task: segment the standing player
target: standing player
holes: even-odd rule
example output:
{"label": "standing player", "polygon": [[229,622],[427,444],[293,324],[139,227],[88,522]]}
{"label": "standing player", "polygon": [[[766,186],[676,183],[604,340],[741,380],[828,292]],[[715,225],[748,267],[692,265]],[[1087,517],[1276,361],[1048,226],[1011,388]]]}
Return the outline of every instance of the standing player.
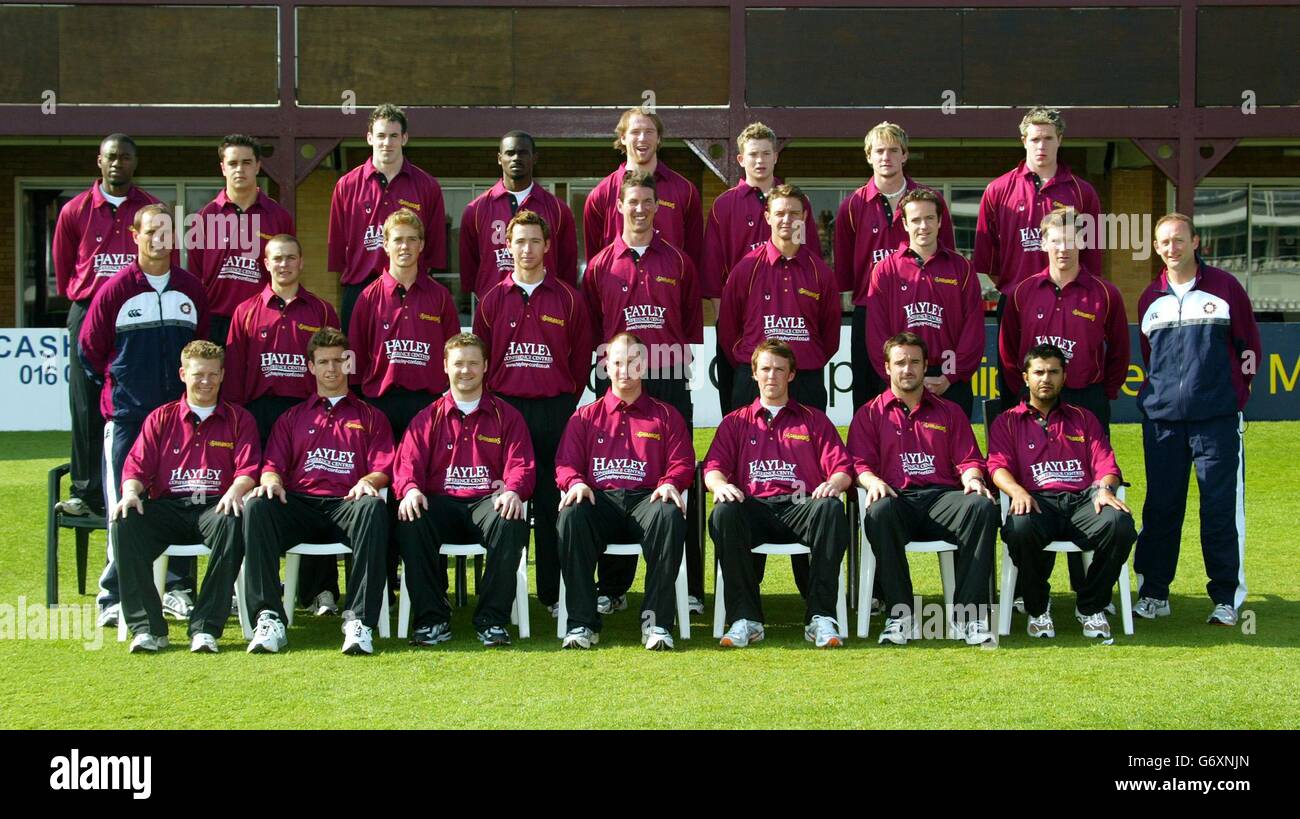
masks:
{"label": "standing player", "polygon": [[488,388],[521,412],[530,435],[536,460],[536,488],[531,511],[534,521],[535,556],[538,599],[556,615],[560,571],[556,543],[556,525],[560,496],[555,480],[555,457],[562,432],[585,386],[591,365],[593,345],[586,302],[577,290],[548,273],[543,262],[551,237],[549,225],[538,214],[525,210],[513,217],[505,230],[516,265],[513,273],[486,292],[475,316],[474,333],[486,343],[493,368],[488,375]]}
{"label": "standing player", "polygon": [[[868,349],[868,293],[872,271],[876,264],[908,242],[899,204],[905,194],[921,186],[903,172],[908,156],[908,135],[899,125],[885,121],[870,130],[863,141],[866,158],[873,171],[872,178],[841,204],[835,221],[834,260],[840,291],[852,292],[854,311],[851,332],[851,355],[853,375],[853,405],[860,408],[888,386],[873,365],[880,352],[879,347]],[[939,245],[943,249],[956,250],[952,222],[946,203],[939,197]]]}
{"label": "standing player", "polygon": [[[829,267],[804,242],[808,213],[802,191],[789,184],[773,188],[767,198],[765,216],[772,233],[769,240],[743,257],[733,268],[723,292],[718,321],[718,338],[733,367],[740,368],[766,338],[783,341],[793,350],[801,374],[789,386],[792,399],[824,413],[828,402],[824,368],[840,345],[840,307],[835,277]],[[760,384],[752,378],[735,378],[731,405],[739,407],[749,405],[760,393]]]}
{"label": "standing player", "polygon": [[602,621],[599,600],[593,578],[598,560],[610,542],[640,542],[646,561],[646,590],[641,612],[642,641],[648,650],[673,649],[671,632],[676,616],[674,580],[679,574],[686,531],[686,505],[681,495],[694,481],[694,453],[685,421],[669,403],[653,398],[641,388],[648,347],[633,333],[619,332],[605,347],[604,367],[609,375],[610,386],[604,397],[579,409],[567,424],[556,459],[556,481],[564,491],[559,519],[559,551],[565,579],[569,630],[563,640],[563,648],[588,648],[598,640]]}
{"label": "standing player", "polygon": [[795,355],[788,345],[774,338],[761,342],[752,355],[752,369],[760,387],[760,397],[723,418],[704,462],[704,481],[716,500],[709,524],[723,572],[725,609],[732,622],[720,645],[739,648],[764,639],[764,616],[759,593],[764,556],[752,554],[753,547],[765,542],[800,542],[810,548],[810,577],[806,591],[805,638],[819,647],[840,647],[839,625],[835,619],[840,566],[850,534],[840,495],[852,486],[853,464],[834,425],[823,412],[800,404],[788,394],[795,372]]}
{"label": "standing player", "polygon": [[878,642],[904,645],[913,637],[913,590],[905,547],[911,540],[943,540],[957,545],[954,636],[974,646],[995,639],[990,627],[990,585],[998,523],[998,509],[984,481],[984,464],[969,421],[958,406],[924,387],[923,380],[927,359],[926,341],[914,333],[900,333],[884,343],[891,387],[856,412],[849,430],[848,448],[855,461],[858,483],[867,491],[864,533],[876,557],[888,616]]}
{"label": "standing player", "polygon": [[[720,194],[714,202],[706,222],[702,257],[699,268],[702,296],[712,301],[715,317],[718,312],[723,288],[732,269],[741,258],[765,244],[772,232],[766,218],[766,201],[772,187],[783,184],[773,173],[779,157],[776,134],[764,124],[756,122],[747,126],[737,138],[738,153],[736,160],[744,171],[744,179],[734,187]],[[733,408],[731,394],[733,388],[735,369],[718,341],[715,360],[721,415],[726,416]],[[803,200],[804,212],[810,216],[803,222],[806,235],[804,243],[821,259],[822,251],[811,204],[805,195]]]}
{"label": "standing player", "polygon": [[182,349],[180,375],[186,395],[155,410],[148,417],[123,467],[123,492],[114,515],[114,540],[118,545],[123,614],[134,635],[129,651],[154,651],[167,646],[167,626],[153,580],[152,564],[170,544],[203,543],[212,550],[204,580],[188,624],[192,652],[214,652],[230,613],[231,591],[243,560],[243,527],[240,518],[244,496],[254,488],[262,458],[254,420],[244,408],[219,397],[223,373],[223,349],[209,341],[195,340]]}
{"label": "standing player", "polygon": [[[138,256],[103,285],[92,300],[81,329],[78,347],[87,378],[102,388],[98,405],[104,420],[113,422],[111,441],[104,447],[114,480],[111,486],[105,481],[105,499],[119,495],[123,463],[149,412],[181,395],[183,387],[174,366],[186,344],[207,334],[207,303],[200,280],[172,263],[173,224],[163,204],[150,204],[137,210],[131,229]],[[116,625],[118,613],[118,586],[112,537],[108,544],[108,563],[100,580],[101,625]],[[165,606],[177,617],[187,617],[192,603],[179,577],[194,571],[193,558],[171,561],[175,576],[169,576]]]}
{"label": "standing player", "polygon": [[[1110,429],[1110,401],[1115,400],[1127,376],[1130,351],[1128,324],[1122,296],[1115,285],[1080,265],[1080,251],[1075,240],[1078,230],[1076,211],[1061,206],[1043,218],[1040,232],[1048,269],[1022,280],[1010,291],[1004,305],[999,333],[999,347],[1003,382],[1016,385],[1026,354],[1035,346],[1046,343],[1059,347],[1065,357],[1065,384],[1060,400],[1089,410],[1098,420],[1108,438]],[[1020,393],[1006,395],[1008,406],[1013,404]]]}
{"label": "standing player", "polygon": [[277,652],[287,645],[279,578],[279,557],[300,541],[340,541],[352,548],[353,562],[344,628],[343,653],[373,654],[372,633],[380,617],[384,580],[384,556],[388,540],[388,513],[378,492],[389,485],[394,453],[391,431],[383,414],[351,393],[348,387],[347,361],[348,339],[332,327],[313,334],[307,349],[309,368],[317,382],[317,394],[291,409],[277,421],[267,447],[259,487],[245,506],[246,582],[250,620],[257,622],[248,652]]}
{"label": "standing player", "polygon": [[[131,228],[139,208],[159,201],[132,183],[137,164],[137,146],[126,134],[114,133],[100,143],[97,161],[101,176],[92,186],[69,201],[59,213],[54,233],[52,254],[58,294],[70,301],[67,323],[70,348],[76,351],[81,329],[92,298],[107,279],[136,258],[136,245]],[[100,392],[98,384],[88,379],[75,355],[68,368],[69,400],[72,428],[72,443],[69,498],[60,505],[64,514],[104,513],[102,462],[103,418],[97,410]],[[179,256],[173,252],[172,264],[179,264]]]}
{"label": "standing player", "polygon": [[[643,370],[645,393],[676,408],[693,432],[693,404],[689,389],[690,369],[693,364],[690,345],[703,342],[702,306],[696,269],[689,257],[655,233],[654,220],[657,211],[656,182],[653,174],[629,171],[620,186],[618,206],[623,225],[622,234],[590,260],[581,283],[599,338],[612,338],[620,332],[635,332],[644,343],[647,355],[638,361]],[[637,562],[632,556],[600,556],[599,610],[603,615],[626,607],[625,595],[634,580]],[[688,515],[688,579],[692,612],[703,613],[704,588],[702,546],[694,509]]]}
{"label": "standing player", "polygon": [[187,266],[204,284],[211,310],[209,339],[222,346],[226,343],[231,318],[240,304],[262,291],[269,277],[263,258],[264,243],[277,234],[295,234],[294,221],[289,212],[258,188],[257,178],[261,171],[261,145],[244,133],[225,136],[218,149],[221,173],[225,179],[225,189],[197,213],[199,229],[194,246],[188,248]]}
{"label": "standing player", "polygon": [[665,165],[657,156],[663,135],[663,124],[657,114],[633,107],[623,112],[616,127],[615,149],[625,154],[626,160],[594,188],[584,204],[584,234],[585,256],[589,261],[602,249],[614,241],[622,232],[622,221],[617,205],[623,179],[629,170],[654,174],[659,207],[654,222],[655,233],[682,251],[698,266],[703,245],[703,224],[700,195],[694,184]]}
{"label": "standing player", "polygon": [[447,266],[446,219],[441,187],[433,177],[403,157],[403,149],[408,139],[406,116],[399,107],[385,103],[371,113],[368,124],[367,142],[372,148],[372,157],[340,178],[332,195],[328,234],[328,268],[332,275],[339,274],[342,287],[341,315],[344,332],[349,332],[351,314],[356,300],[365,287],[378,278],[385,265],[382,225],[391,214],[402,207],[416,212],[424,226],[426,242],[417,264],[422,274],[445,270]]}
{"label": "standing player", "polygon": [[[929,352],[924,381],[927,390],[959,405],[969,419],[973,404],[972,378],[978,369],[984,350],[984,317],[978,280],[967,260],[956,251],[941,247],[938,238],[942,229],[940,197],[930,189],[917,189],[905,195],[899,203],[910,244],[881,261],[872,273],[869,295],[872,312],[867,338],[869,349],[882,351],[886,340],[902,332],[914,333],[926,341]],[[886,376],[886,362],[879,351],[870,362],[880,376]]]}
{"label": "standing player", "polygon": [[1175,575],[1187,498],[1188,473],[1194,466],[1200,493],[1200,540],[1209,581],[1206,589],[1215,605],[1208,622],[1233,627],[1247,592],[1244,571],[1245,532],[1243,411],[1250,394],[1250,383],[1262,358],[1259,332],[1246,291],[1234,276],[1198,260],[1199,239],[1189,217],[1176,213],[1163,216],[1155,226],[1155,248],[1166,267],[1140,296],[1141,342],[1147,376],[1138,393],[1138,405],[1143,417],[1143,439],[1148,492],[1133,564],[1142,583],[1135,613],[1149,619],[1170,614],[1168,591]]}
{"label": "standing player", "polygon": [[523,504],[531,496],[535,480],[532,446],[521,414],[510,405],[483,389],[488,349],[481,339],[467,333],[455,335],[444,344],[443,365],[451,390],[416,416],[398,448],[394,480],[396,493],[401,499],[397,527],[415,628],[411,643],[427,647],[451,639],[446,570],[436,568],[442,543],[480,542],[487,550],[485,571],[478,585],[478,605],[473,618],[478,638],[486,647],[511,644],[507,626],[515,593],[514,573],[530,536]]}
{"label": "standing player", "polygon": [[473,293],[481,299],[486,291],[513,272],[514,263],[505,234],[505,226],[519,210],[526,209],[538,213],[553,229],[553,239],[545,260],[547,270],[570,285],[577,286],[577,256],[575,223],[568,205],[549,192],[534,180],[534,167],[538,157],[533,137],[524,131],[511,131],[501,139],[497,159],[502,171],[502,179],[489,190],[470,202],[463,211],[460,234],[460,279],[462,292]]}

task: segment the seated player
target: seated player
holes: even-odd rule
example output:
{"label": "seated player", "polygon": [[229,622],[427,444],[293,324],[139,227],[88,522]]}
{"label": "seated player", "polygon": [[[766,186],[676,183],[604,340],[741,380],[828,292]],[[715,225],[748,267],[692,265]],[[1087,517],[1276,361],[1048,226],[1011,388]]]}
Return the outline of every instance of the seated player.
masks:
{"label": "seated player", "polygon": [[563,648],[588,648],[599,640],[602,619],[597,610],[596,564],[609,543],[641,543],[646,560],[646,588],[641,615],[643,641],[647,650],[673,649],[671,633],[676,614],[675,582],[683,557],[686,525],[683,495],[694,479],[694,453],[684,418],[674,407],[643,392],[642,377],[646,372],[647,348],[635,334],[621,331],[608,342],[604,364],[611,385],[604,397],[579,409],[566,426],[556,457],[556,481],[564,493],[560,503],[558,541],[569,622]]}
{"label": "seated player", "polygon": [[740,648],[764,639],[764,616],[759,593],[763,557],[750,551],[764,542],[801,542],[811,549],[809,584],[806,596],[805,637],[819,647],[836,647],[842,644],[835,618],[840,564],[851,535],[840,495],[853,485],[851,460],[833,424],[824,413],[790,399],[789,388],[795,377],[795,355],[786,343],[769,338],[756,346],[750,363],[761,394],[756,400],[724,417],[704,462],[704,481],[716,500],[709,527],[721,564],[726,612],[733,622],[720,645]]}
{"label": "seated player", "polygon": [[161,600],[154,585],[152,564],[170,545],[203,543],[212,550],[198,598],[188,620],[192,652],[215,652],[231,607],[231,591],[243,559],[244,546],[241,516],[244,495],[253,489],[262,457],[255,419],[242,407],[218,398],[223,376],[223,350],[206,340],[193,340],[181,352],[180,380],[185,384],[185,396],[149,413],[123,467],[122,496],[112,514],[122,596],[123,615],[134,636],[130,652],[154,652],[169,645]]}
{"label": "seated player", "polygon": [[1056,636],[1050,609],[1050,577],[1056,553],[1042,549],[1053,540],[1069,540],[1094,554],[1092,562],[1077,593],[1076,615],[1085,637],[1109,639],[1111,632],[1104,608],[1137,535],[1130,509],[1114,494],[1122,479],[1111,445],[1098,419],[1087,409],[1059,400],[1065,382],[1066,354],[1053,344],[1038,344],[1025,356],[1023,378],[1030,392],[1024,402],[999,414],[990,431],[988,469],[996,486],[1010,497],[1009,513],[1003,524],[1003,538],[1020,573],[1030,636],[1048,638]]}
{"label": "seated player", "polygon": [[443,543],[480,543],[487,549],[486,568],[478,587],[478,604],[473,618],[478,638],[486,646],[510,645],[510,636],[506,628],[515,596],[514,572],[530,535],[523,502],[531,496],[536,478],[532,445],[522,415],[510,404],[483,389],[487,366],[487,346],[479,337],[466,332],[449,338],[444,346],[443,365],[451,390],[414,417],[399,447],[394,472],[395,489],[400,498],[397,531],[415,628],[411,644],[428,647],[451,639],[446,571],[438,566],[439,549]]}
{"label": "seated player", "polygon": [[246,582],[250,618],[256,621],[255,634],[248,647],[250,653],[277,652],[287,645],[278,570],[280,556],[300,542],[343,542],[352,549],[353,564],[345,613],[343,653],[372,654],[372,629],[378,624],[384,587],[388,521],[385,503],[378,493],[388,485],[393,463],[392,431],[385,416],[348,390],[348,339],[335,328],[325,328],[313,335],[307,346],[308,367],[317,382],[317,394],[292,408],[277,421],[267,445],[259,488],[245,506]]}

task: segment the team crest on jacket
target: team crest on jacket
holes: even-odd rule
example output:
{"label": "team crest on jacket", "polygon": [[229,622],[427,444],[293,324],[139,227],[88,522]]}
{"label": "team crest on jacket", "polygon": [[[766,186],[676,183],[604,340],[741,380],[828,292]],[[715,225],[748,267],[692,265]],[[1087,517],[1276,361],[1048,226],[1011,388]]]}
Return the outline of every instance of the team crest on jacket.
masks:
{"label": "team crest on jacket", "polygon": [[1206,314],[1212,314],[1217,310],[1217,305],[1213,302],[1208,302],[1204,305],[1203,309]]}

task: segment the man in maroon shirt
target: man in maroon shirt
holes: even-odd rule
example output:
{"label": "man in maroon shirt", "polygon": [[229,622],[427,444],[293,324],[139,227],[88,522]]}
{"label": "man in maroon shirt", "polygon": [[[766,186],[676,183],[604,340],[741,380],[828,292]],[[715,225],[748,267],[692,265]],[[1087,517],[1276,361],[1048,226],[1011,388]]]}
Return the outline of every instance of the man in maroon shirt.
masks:
{"label": "man in maroon shirt", "polygon": [[622,220],[617,206],[622,182],[628,170],[653,174],[656,178],[659,209],[654,220],[655,233],[682,251],[698,266],[703,244],[703,225],[701,197],[694,184],[665,165],[658,157],[664,131],[662,120],[655,113],[633,108],[623,112],[616,127],[614,149],[625,154],[626,160],[598,184],[589,195],[584,206],[584,234],[585,256],[589,260],[618,237],[622,229]]}
{"label": "man in maroon shirt", "polygon": [[[958,253],[939,244],[941,199],[929,189],[918,189],[906,194],[899,203],[910,244],[881,261],[873,271],[869,291],[872,315],[866,340],[870,349],[881,350],[886,340],[901,332],[915,333],[926,341],[929,354],[923,387],[959,405],[969,418],[973,404],[972,377],[978,369],[984,352],[984,317],[978,280],[968,261]],[[879,356],[871,361],[878,374],[885,376],[885,360]]]}
{"label": "man in maroon shirt", "polygon": [[355,301],[366,286],[379,277],[387,261],[384,254],[382,225],[391,214],[402,207],[415,211],[424,225],[426,240],[418,261],[420,273],[433,273],[447,269],[447,240],[445,208],[440,185],[433,177],[403,157],[403,149],[408,139],[406,116],[398,106],[386,103],[371,112],[366,141],[372,148],[372,155],[364,164],[341,176],[332,195],[328,233],[328,270],[340,276],[342,288],[341,316],[345,333],[350,331],[350,320]]}
{"label": "man in maroon shirt", "polygon": [[997,508],[984,482],[984,464],[969,421],[958,406],[923,387],[927,359],[926,341],[914,333],[901,333],[887,340],[884,348],[891,388],[857,411],[850,426],[848,449],[854,459],[859,484],[866,490],[865,536],[876,558],[888,616],[879,641],[903,645],[913,636],[913,590],[905,549],[911,540],[942,540],[958,545],[953,634],[973,646],[995,639],[989,627],[990,585],[997,528]]}
{"label": "man in maroon shirt", "polygon": [[1050,578],[1056,552],[1042,551],[1051,541],[1066,539],[1093,553],[1093,561],[1077,593],[1076,615],[1086,637],[1111,638],[1105,607],[1137,535],[1131,511],[1115,494],[1122,479],[1110,442],[1092,412],[1061,399],[1067,366],[1066,353],[1051,343],[1035,345],[1024,358],[1024,381],[1030,391],[1025,401],[999,414],[990,431],[988,469],[996,486],[1010,497],[1009,513],[1003,525],[1003,537],[1022,578],[1029,636],[1048,638],[1056,636],[1050,610]]}
{"label": "man in maroon shirt", "polygon": [[[618,205],[623,224],[622,234],[590,260],[581,283],[599,338],[612,338],[620,332],[635,332],[644,343],[648,355],[639,363],[645,368],[643,386],[648,395],[674,406],[693,432],[693,404],[689,387],[692,359],[691,344],[703,343],[703,320],[698,278],[691,259],[655,233],[654,220],[658,207],[654,175],[629,170],[620,188]],[[636,557],[600,555],[599,609],[603,615],[626,607],[625,594],[635,578]],[[695,509],[688,513],[688,572],[692,611],[703,613],[704,584],[702,550]]]}
{"label": "man in maroon shirt", "polygon": [[[841,291],[851,292],[855,304],[851,332],[851,351],[854,406],[863,406],[887,387],[887,383],[873,366],[880,347],[868,348],[868,294],[872,271],[877,264],[908,241],[899,201],[907,193],[921,186],[903,172],[908,156],[908,135],[899,125],[885,121],[872,128],[865,137],[864,146],[867,161],[873,170],[872,178],[842,203],[835,221],[834,263]],[[939,246],[951,250],[956,249],[952,221],[946,203],[939,199]]]}
{"label": "man in maroon shirt", "polygon": [[246,582],[250,615],[256,615],[256,628],[248,652],[277,652],[287,645],[278,571],[280,556],[299,542],[340,541],[352,547],[353,562],[344,628],[343,653],[372,654],[372,632],[380,617],[385,579],[385,555],[388,538],[388,513],[379,492],[389,484],[394,450],[391,429],[383,414],[351,393],[348,387],[348,339],[334,328],[326,328],[313,335],[307,349],[308,367],[317,382],[317,394],[294,407],[277,421],[266,449],[260,485],[245,507]]}
{"label": "man in maroon shirt", "polygon": [[556,615],[558,610],[559,567],[556,542],[556,525],[560,496],[555,481],[555,455],[564,426],[572,415],[589,376],[593,348],[587,303],[577,290],[547,272],[543,263],[551,238],[549,225],[535,212],[524,210],[511,219],[506,230],[515,264],[514,272],[485,293],[474,319],[474,333],[487,344],[492,367],[487,376],[488,389],[521,411],[532,441],[536,463],[537,484],[530,510],[533,517],[538,600]]}
{"label": "man in maroon shirt", "polygon": [[[1061,401],[1088,409],[1102,425],[1103,432],[1109,437],[1111,401],[1116,399],[1127,377],[1130,352],[1129,331],[1123,297],[1115,285],[1080,264],[1080,250],[1075,238],[1078,234],[1077,213],[1073,208],[1057,207],[1041,221],[1041,241],[1047,257],[1047,269],[1020,282],[1010,291],[1004,304],[999,335],[1001,374],[1006,384],[1016,385],[1027,353],[1035,346],[1049,342],[1062,350],[1068,365]],[[1008,406],[1021,394],[1019,390],[1005,396]]]}
{"label": "man in maroon shirt", "polygon": [[569,629],[563,641],[563,648],[588,648],[600,638],[601,622],[594,573],[597,561],[609,543],[640,543],[646,560],[646,590],[641,612],[642,640],[648,650],[665,650],[674,647],[671,633],[676,613],[674,583],[680,569],[686,532],[686,504],[681,495],[694,481],[694,453],[686,422],[675,408],[643,391],[641,375],[649,349],[642,339],[629,332],[619,332],[605,346],[604,367],[611,383],[608,392],[600,399],[579,409],[567,423],[556,459],[556,481],[564,492],[559,519],[559,553],[566,586]]}
{"label": "man in maroon shirt", "polygon": [[[72,443],[69,499],[61,504],[61,511],[69,515],[103,514],[102,444],[104,420],[98,411],[100,388],[86,377],[75,355],[82,325],[93,296],[108,278],[135,259],[136,245],[130,230],[137,210],[148,204],[158,204],[158,200],[132,184],[137,164],[137,146],[126,134],[114,133],[100,143],[97,162],[101,175],[90,188],[70,200],[58,214],[52,245],[53,264],[59,295],[70,300],[67,326],[73,357],[69,367],[69,400],[72,428]],[[179,266],[178,255],[173,250],[173,264]]]}
{"label": "man in maroon shirt", "polygon": [[224,190],[198,212],[193,246],[188,247],[188,269],[203,281],[208,297],[210,312],[210,339],[218,344],[226,344],[231,317],[239,305],[262,290],[270,277],[261,256],[265,242],[277,234],[295,234],[294,221],[289,212],[259,189],[257,178],[261,171],[261,145],[244,133],[225,136],[218,148],[220,167],[226,183]]}
{"label": "man in maroon shirt", "polygon": [[[741,258],[764,244],[772,233],[766,218],[766,199],[773,187],[784,183],[773,174],[779,156],[776,134],[764,124],[756,122],[746,126],[737,139],[739,153],[735,158],[744,171],[744,179],[734,187],[720,194],[714,202],[706,222],[702,255],[699,268],[702,296],[712,301],[715,317],[719,309],[722,292],[731,270]],[[733,409],[731,398],[735,369],[718,343],[715,360],[721,414],[725,415]],[[823,254],[811,205],[806,196],[803,201],[805,213],[811,215],[804,223],[808,248],[821,259]]]}
{"label": "man in maroon shirt", "polygon": [[532,445],[522,415],[510,405],[483,389],[488,347],[478,337],[465,332],[451,337],[444,346],[443,365],[451,390],[416,416],[398,448],[394,477],[395,492],[401,499],[397,527],[415,629],[410,643],[427,647],[451,639],[446,572],[438,568],[439,548],[444,543],[481,543],[487,550],[485,571],[478,585],[478,604],[473,618],[478,638],[486,646],[510,645],[507,626],[515,594],[514,573],[530,536],[523,505],[533,492],[535,473]]}
{"label": "man in maroon shirt", "polygon": [[842,645],[835,617],[840,566],[850,535],[840,495],[852,485],[853,466],[835,427],[824,413],[793,400],[788,390],[795,374],[795,355],[786,343],[771,338],[758,345],[753,354],[752,368],[760,388],[760,397],[723,418],[704,462],[704,479],[716,502],[709,524],[723,572],[725,608],[733,623],[720,645],[739,648],[764,639],[764,616],[759,593],[763,556],[754,556],[750,550],[765,542],[800,542],[811,548],[810,577],[806,593],[805,638],[821,648]]}
{"label": "man in maroon shirt", "polygon": [[[718,321],[718,340],[735,368],[750,360],[754,351],[765,338],[784,341],[795,353],[800,375],[790,385],[791,397],[800,403],[824,412],[828,403],[824,367],[840,346],[840,309],[838,292],[833,272],[804,242],[807,213],[802,192],[790,184],[773,188],[767,199],[765,217],[771,227],[771,237],[765,244],[747,254],[734,267],[723,292]],[[731,405],[739,407],[750,404],[759,393],[756,373],[750,378],[735,378]]]}
{"label": "man in maroon shirt", "polygon": [[188,343],[181,353],[180,376],[186,395],[151,412],[123,467],[122,496],[112,514],[122,601],[122,614],[134,636],[129,651],[155,651],[168,645],[167,626],[153,578],[152,563],[172,544],[205,543],[212,551],[198,598],[188,620],[192,652],[215,652],[230,610],[232,589],[243,558],[244,547],[241,514],[244,496],[253,489],[262,458],[255,422],[246,410],[230,401],[218,399],[223,376],[223,350],[205,339]]}
{"label": "man in maroon shirt", "polygon": [[544,265],[552,274],[572,285],[577,286],[577,255],[575,222],[568,205],[546,190],[534,177],[534,167],[538,157],[533,137],[524,131],[511,131],[501,139],[497,159],[502,171],[502,179],[489,190],[473,200],[466,206],[461,219],[459,261],[462,292],[473,293],[481,299],[486,290],[511,274],[515,267],[505,234],[505,226],[520,209],[538,212],[552,228],[553,238]]}

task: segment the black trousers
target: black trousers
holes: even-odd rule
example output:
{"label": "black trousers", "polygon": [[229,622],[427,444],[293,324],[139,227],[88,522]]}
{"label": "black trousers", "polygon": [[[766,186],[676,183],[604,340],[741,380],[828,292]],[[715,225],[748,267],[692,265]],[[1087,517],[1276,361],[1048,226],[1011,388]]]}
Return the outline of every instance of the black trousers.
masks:
{"label": "black trousers", "polygon": [[104,420],[99,408],[100,387],[87,377],[81,362],[78,345],[79,335],[90,301],[90,299],[71,302],[67,318],[70,347],[68,365],[69,395],[72,435],[72,447],[70,463],[70,495],[80,499],[97,512],[102,512],[105,502],[102,464]]}
{"label": "black trousers", "polygon": [[447,578],[445,564],[439,560],[438,550],[444,543],[481,543],[487,550],[484,573],[478,585],[478,601],[473,620],[476,630],[508,625],[515,596],[515,571],[528,541],[528,525],[525,519],[506,520],[493,507],[494,496],[463,500],[442,495],[429,495],[429,509],[414,521],[398,521],[397,530],[415,629],[450,622],[451,614],[447,599]]}
{"label": "black trousers", "polygon": [[189,620],[189,635],[204,632],[220,637],[230,613],[232,589],[244,556],[243,526],[240,518],[216,512],[216,500],[201,504],[186,499],[143,500],[144,514],[129,510],[126,517],[113,523],[121,591],[122,615],[133,634],[146,632],[156,637],[168,634],[161,601],[153,582],[153,562],[170,546],[202,542],[212,550],[199,594]]}
{"label": "black trousers", "polygon": [[736,370],[726,355],[719,340],[716,344],[714,363],[716,370],[716,382],[719,398],[720,416],[724,417],[735,409],[731,401]]}
{"label": "black trousers", "polygon": [[882,497],[867,508],[863,531],[875,555],[888,618],[912,615],[913,589],[905,547],[912,540],[940,540],[957,544],[954,605],[990,605],[990,586],[998,521],[998,506],[984,496],[946,487],[927,487],[898,491],[898,497]]}
{"label": "black trousers", "polygon": [[[596,608],[597,590],[594,575],[597,564],[609,543],[640,543],[646,560],[645,594],[641,610],[641,629],[660,627],[671,630],[675,623],[676,607],[675,582],[683,557],[687,520],[675,504],[649,500],[652,490],[606,490],[594,492],[595,503],[581,502],[561,510],[558,523],[558,548],[566,590],[566,603],[570,628],[584,626],[599,633],[603,621]],[[630,561],[635,572],[636,557],[625,557]]]}
{"label": "black trousers", "polygon": [[302,542],[343,542],[353,550],[353,566],[345,608],[350,610],[366,625],[373,628],[378,624],[385,580],[384,559],[388,536],[388,519],[384,500],[373,495],[350,501],[289,493],[284,504],[277,499],[253,498],[244,506],[244,526],[246,553],[245,575],[250,622],[255,622],[262,612],[270,611],[283,621],[287,621],[280,594],[279,559],[288,549]]}
{"label": "black trousers", "polygon": [[577,398],[571,394],[538,399],[500,396],[521,412],[532,441],[536,465],[536,486],[529,506],[533,524],[534,556],[538,600],[547,607],[558,602],[560,570],[556,530],[560,495],[555,479],[555,456],[566,425],[576,408]]}
{"label": "black trousers", "polygon": [[799,542],[811,548],[809,584],[806,595],[805,623],[815,616],[837,617],[838,587],[841,561],[851,536],[843,502],[837,498],[807,499],[800,503],[788,496],[762,499],[747,497],[741,502],[716,503],[710,518],[710,532],[719,556],[724,583],[724,602],[729,623],[741,619],[765,622],[759,591],[765,555],[753,555],[751,549],[763,543]]}
{"label": "black trousers", "polygon": [[[688,594],[702,600],[704,596],[703,534],[700,530],[698,505],[703,499],[698,487],[693,486],[688,500],[685,557],[687,562]],[[630,556],[614,556],[600,555],[598,562],[598,594],[611,597],[617,597],[627,593],[634,581],[637,567],[637,558]],[[693,406],[686,379],[652,379],[643,380],[643,388],[647,394],[671,405],[685,417],[688,432],[693,443]]]}
{"label": "black trousers", "polygon": [[356,284],[341,284],[341,301],[339,315],[343,333],[348,335],[350,324],[350,318],[357,299],[363,290],[380,277],[378,273],[371,273],[363,282]]}
{"label": "black trousers", "polygon": [[1003,535],[1013,561],[1019,570],[1026,612],[1036,617],[1047,610],[1050,592],[1049,582],[1056,554],[1042,549],[1053,540],[1067,540],[1093,553],[1092,562],[1077,592],[1077,607],[1085,616],[1102,611],[1111,600],[1111,593],[1137,536],[1133,517],[1112,507],[1103,507],[1101,514],[1095,512],[1091,504],[1097,489],[1090,489],[1084,492],[1040,492],[1032,493],[1042,512],[1008,516],[1003,525]]}
{"label": "black trousers", "polygon": [[[828,404],[828,396],[825,383],[826,375],[826,367],[814,370],[798,370],[794,379],[789,386],[789,396],[799,403],[825,412]],[[758,385],[752,375],[752,367],[737,367],[732,394],[733,407],[747,406],[760,396]]]}
{"label": "black trousers", "polygon": [[214,313],[209,313],[209,333],[208,337],[210,341],[224,348],[228,339],[228,332],[232,317],[225,315],[221,315]]}
{"label": "black trousers", "polygon": [[855,305],[852,319],[850,351],[853,379],[853,407],[861,407],[887,389],[887,384],[870,363],[872,355],[883,360],[883,350],[867,350],[867,326],[868,320],[866,306]]}
{"label": "black trousers", "polygon": [[259,437],[264,451],[275,423],[279,417],[293,407],[302,402],[302,398],[278,396],[268,393],[247,403],[245,407],[253,417],[257,425]]}

